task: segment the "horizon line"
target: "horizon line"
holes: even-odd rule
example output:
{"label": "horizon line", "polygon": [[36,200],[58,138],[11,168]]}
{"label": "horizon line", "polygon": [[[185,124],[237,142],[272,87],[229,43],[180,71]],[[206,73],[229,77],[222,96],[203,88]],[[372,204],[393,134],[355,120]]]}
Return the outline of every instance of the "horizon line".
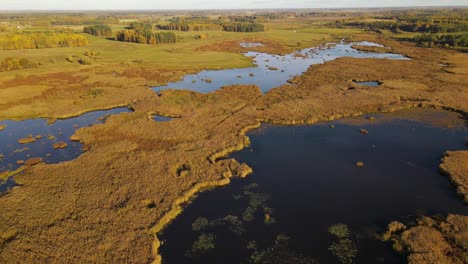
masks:
{"label": "horizon line", "polygon": [[309,10],[352,9],[376,9],[409,8],[407,9],[416,8],[468,8],[468,5],[428,5],[424,6],[380,6],[358,7],[303,7],[283,8],[279,7],[265,8],[199,8],[185,9],[181,8],[163,9],[6,9],[4,10],[0,9],[0,13],[3,12],[42,12],[46,11],[59,12],[70,12],[93,11],[121,12],[128,11],[137,11],[141,12],[144,11],[148,12],[163,11],[237,11],[241,10],[244,11],[267,10]]}

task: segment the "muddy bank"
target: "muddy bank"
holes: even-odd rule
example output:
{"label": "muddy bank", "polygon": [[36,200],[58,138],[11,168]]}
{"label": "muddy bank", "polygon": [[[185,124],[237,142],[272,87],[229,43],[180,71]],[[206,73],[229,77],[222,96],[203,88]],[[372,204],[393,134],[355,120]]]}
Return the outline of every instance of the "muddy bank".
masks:
{"label": "muddy bank", "polygon": [[377,46],[356,45],[352,45],[352,48],[357,50],[365,52],[382,53],[388,53],[392,52],[391,48],[387,47]]}
{"label": "muddy bank", "polygon": [[[27,170],[15,179],[22,184],[0,199],[0,233],[3,238],[0,256],[7,264],[23,258],[28,263],[59,262],[127,262],[146,263],[159,259],[157,252],[158,245],[155,235],[167,220],[180,198],[200,183],[223,180],[230,171],[230,165],[216,160],[224,154],[244,147],[250,142],[243,134],[245,128],[254,127],[261,121],[284,124],[312,123],[323,120],[332,120],[346,116],[419,107],[433,107],[468,112],[468,98],[466,72],[468,65],[468,55],[447,50],[429,50],[388,40],[375,40],[391,48],[397,53],[409,55],[413,60],[401,61],[343,58],[323,65],[311,67],[303,76],[294,79],[292,84],[273,89],[264,95],[256,86],[233,86],[206,94],[189,91],[165,90],[160,95],[148,94],[134,105],[135,112],[110,118],[102,125],[78,130],[75,136],[90,150],[75,160],[58,164],[40,164]],[[353,79],[379,80],[384,83],[378,87],[362,87],[350,89]],[[148,119],[148,112],[169,116],[181,116],[169,122],[156,122]],[[450,71],[438,65],[441,60],[451,64]]]}
{"label": "muddy bank", "polygon": [[450,179],[456,187],[457,193],[462,199],[465,204],[468,204],[468,151],[448,151],[442,159],[440,166],[441,171],[448,175]]}
{"label": "muddy bank", "polygon": [[408,264],[433,263],[449,263],[458,264],[467,263],[468,259],[468,254],[466,250],[468,247],[468,241],[466,237],[468,234],[468,216],[450,214],[446,217],[424,217],[420,218],[409,226],[398,222],[392,222],[388,227],[387,232],[383,235],[383,239],[392,241],[394,249],[402,253],[408,254]]}

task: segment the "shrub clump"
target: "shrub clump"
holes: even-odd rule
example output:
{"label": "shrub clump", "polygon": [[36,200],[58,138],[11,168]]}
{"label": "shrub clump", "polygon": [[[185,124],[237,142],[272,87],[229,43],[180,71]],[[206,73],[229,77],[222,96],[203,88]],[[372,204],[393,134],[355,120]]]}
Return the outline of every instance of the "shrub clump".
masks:
{"label": "shrub clump", "polygon": [[0,64],[0,72],[10,71],[26,69],[33,68],[37,68],[38,64],[26,58],[5,58]]}

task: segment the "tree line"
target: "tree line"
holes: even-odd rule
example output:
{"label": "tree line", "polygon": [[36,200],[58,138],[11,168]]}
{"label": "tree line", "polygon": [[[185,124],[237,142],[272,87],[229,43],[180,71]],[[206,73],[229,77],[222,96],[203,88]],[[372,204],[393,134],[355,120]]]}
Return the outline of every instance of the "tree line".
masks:
{"label": "tree line", "polygon": [[213,23],[196,23],[185,21],[174,21],[167,24],[159,24],[156,26],[158,29],[167,30],[190,31],[197,31],[216,30],[234,32],[260,32],[265,30],[263,24],[252,22],[235,22]]}
{"label": "tree line", "polygon": [[375,22],[348,22],[343,25],[361,28],[370,31],[374,31],[379,33],[383,30],[389,30],[398,33],[399,31],[421,33],[448,33],[461,32],[468,31],[468,24],[460,22],[445,22],[441,23],[421,22],[414,22],[416,23],[408,22],[386,21],[379,21]]}
{"label": "tree line", "polygon": [[250,23],[246,22],[244,23],[238,22],[240,23],[223,23],[222,26],[224,31],[235,32],[260,32],[264,31],[264,25],[259,23]]}
{"label": "tree line", "polygon": [[75,47],[84,46],[88,45],[88,40],[83,36],[79,34],[70,33],[52,32],[28,32],[26,33],[12,33],[0,34],[0,49],[6,50],[25,49],[38,49],[47,48],[70,47]]}
{"label": "tree line", "polygon": [[107,25],[92,25],[90,26],[84,27],[84,33],[87,33],[96,36],[103,37],[108,36],[112,36],[113,34],[111,27]]}
{"label": "tree line", "polygon": [[155,33],[151,31],[147,30],[143,31],[135,30],[123,30],[116,33],[116,40],[121,41],[127,42],[131,42],[143,44],[151,44],[172,43],[176,43],[176,35],[172,32],[159,32]]}
{"label": "tree line", "polygon": [[198,31],[217,30],[222,30],[222,26],[221,26],[217,24],[204,23],[202,24],[198,23],[182,22],[176,21],[178,22],[172,22],[168,24],[158,24],[157,27],[158,29],[167,30],[189,31]]}
{"label": "tree line", "polygon": [[444,35],[428,34],[423,34],[412,38],[419,46],[426,47],[438,47],[453,48],[457,48],[461,47],[464,48],[468,48],[468,34],[448,34]]}

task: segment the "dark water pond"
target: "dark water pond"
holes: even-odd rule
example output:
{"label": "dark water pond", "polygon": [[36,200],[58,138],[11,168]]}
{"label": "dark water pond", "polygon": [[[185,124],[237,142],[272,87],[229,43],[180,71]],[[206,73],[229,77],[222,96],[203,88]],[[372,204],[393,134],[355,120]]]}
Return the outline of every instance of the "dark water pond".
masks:
{"label": "dark water pond", "polygon": [[[161,250],[164,263],[313,263],[307,256],[321,263],[339,263],[337,255],[343,256],[354,263],[406,263],[405,256],[396,255],[389,244],[376,240],[376,235],[382,233],[388,223],[394,220],[407,221],[421,215],[455,213],[467,215],[468,210],[456,196],[456,191],[447,178],[439,172],[438,167],[441,156],[445,151],[465,149],[464,141],[468,136],[468,130],[463,121],[448,127],[424,122],[420,120],[459,118],[455,113],[436,111],[427,111],[424,118],[419,119],[404,111],[396,114],[375,115],[375,120],[368,120],[367,116],[305,126],[285,126],[267,125],[248,133],[252,143],[250,147],[231,156],[253,167],[254,173],[246,179],[234,181],[228,186],[201,193],[160,236],[164,241]],[[328,231],[331,226],[342,223],[334,228],[349,233],[342,240]],[[361,169],[355,165],[358,160],[365,164]],[[359,129],[366,129],[368,134],[361,133]],[[269,258],[276,260],[272,262],[265,261]]]}
{"label": "dark water pond", "polygon": [[158,115],[154,115],[152,116],[154,121],[161,122],[167,122],[172,120],[174,118],[162,116]]}
{"label": "dark water pond", "polygon": [[[89,126],[93,124],[102,123],[108,115],[131,111],[124,107],[109,110],[97,111],[86,113],[77,117],[57,120],[50,125],[46,119],[32,119],[21,121],[4,120],[0,122],[0,126],[6,126],[0,133],[0,154],[4,157],[0,159],[0,172],[8,170],[16,170],[20,165],[16,164],[18,160],[27,160],[33,157],[41,157],[45,163],[56,163],[73,159],[82,153],[82,145],[78,142],[71,141],[70,138],[78,128]],[[35,138],[33,143],[21,144],[17,141],[23,138]],[[68,146],[62,149],[54,149],[53,145],[59,142],[65,142]]]}
{"label": "dark water pond", "polygon": [[[308,69],[310,65],[320,64],[343,57],[366,58],[375,58],[401,60],[408,60],[408,58],[398,54],[362,52],[352,48],[351,45],[379,45],[371,42],[362,42],[358,43],[343,43],[320,48],[311,48],[300,50],[294,53],[282,56],[256,52],[247,52],[244,56],[252,57],[257,67],[237,69],[215,70],[203,71],[197,74],[189,75],[185,76],[183,80],[170,83],[164,86],[153,87],[156,92],[166,89],[182,89],[193,90],[204,93],[210,92],[218,89],[223,86],[239,84],[254,84],[261,88],[263,92],[287,83],[293,76],[300,75]],[[248,44],[244,42],[244,46]]]}
{"label": "dark water pond", "polygon": [[379,82],[373,81],[359,82],[355,81],[354,83],[356,83],[360,85],[366,86],[375,87],[379,86],[380,84]]}

